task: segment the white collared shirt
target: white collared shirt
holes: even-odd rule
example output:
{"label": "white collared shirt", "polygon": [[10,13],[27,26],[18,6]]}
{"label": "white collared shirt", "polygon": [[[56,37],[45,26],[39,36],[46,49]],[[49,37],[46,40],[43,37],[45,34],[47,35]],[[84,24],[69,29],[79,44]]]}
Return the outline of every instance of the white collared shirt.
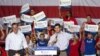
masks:
{"label": "white collared shirt", "polygon": [[5,49],[6,50],[11,50],[9,49],[14,50],[20,50],[24,48],[27,48],[28,46],[25,38],[22,32],[18,31],[18,33],[16,34],[13,32],[8,34],[6,38]]}
{"label": "white collared shirt", "polygon": [[52,43],[56,38],[57,35],[57,41],[54,45],[54,46],[59,48],[61,50],[66,50],[68,48],[69,42],[70,39],[73,38],[73,34],[68,33],[64,32],[59,32],[61,33],[56,33],[51,36],[49,42],[50,43]]}

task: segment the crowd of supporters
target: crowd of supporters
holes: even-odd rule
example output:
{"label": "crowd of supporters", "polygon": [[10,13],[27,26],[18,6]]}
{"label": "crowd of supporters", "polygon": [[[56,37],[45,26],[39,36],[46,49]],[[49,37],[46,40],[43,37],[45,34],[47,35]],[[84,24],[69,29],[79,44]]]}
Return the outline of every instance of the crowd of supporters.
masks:
{"label": "crowd of supporters", "polygon": [[[86,19],[88,20],[85,22],[83,22],[82,27],[81,25],[80,32],[78,34],[72,33],[73,31],[68,32],[64,32],[64,31],[63,27],[59,24],[54,25],[56,26],[51,26],[50,20],[49,22],[48,20],[48,25],[47,29],[40,32],[36,32],[34,29],[34,22],[31,24],[32,26],[33,27],[31,32],[29,33],[24,34],[27,44],[27,49],[28,47],[27,51],[29,52],[26,52],[30,55],[34,55],[34,51],[33,49],[37,47],[41,47],[54,46],[58,47],[60,55],[59,53],[58,56],[100,56],[100,21],[98,24],[99,28],[97,33],[89,32],[87,32],[84,30],[85,24],[96,25],[96,23],[92,21],[92,19],[90,15],[87,15]],[[8,35],[14,31],[11,26],[11,28],[10,28],[6,25],[8,24],[2,24],[4,25],[0,25],[0,56],[6,56],[8,55],[7,51],[9,51],[5,48],[7,48],[6,43],[8,36]],[[62,17],[64,21],[73,21],[75,25],[79,25],[78,24],[75,18],[71,16],[71,13],[69,12],[67,12],[66,16]],[[33,11],[32,9],[30,14],[33,15],[35,14],[34,9]],[[16,24],[18,24],[18,26],[22,24],[22,22],[21,22]],[[23,22],[23,23],[27,23],[25,22]],[[15,27],[14,29],[16,29]]]}

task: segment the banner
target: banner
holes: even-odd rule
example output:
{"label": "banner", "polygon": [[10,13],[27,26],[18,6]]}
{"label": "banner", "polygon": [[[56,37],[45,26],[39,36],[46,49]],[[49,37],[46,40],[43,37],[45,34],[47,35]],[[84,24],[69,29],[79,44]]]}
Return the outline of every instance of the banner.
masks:
{"label": "banner", "polygon": [[13,23],[17,23],[16,15],[13,15],[9,16],[3,17],[3,23],[11,23],[9,24]]}
{"label": "banner", "polygon": [[34,22],[34,25],[35,29],[40,29],[47,28],[48,24],[48,22],[46,21],[37,21],[39,22]]}
{"label": "banner", "polygon": [[50,19],[51,25],[53,26],[58,23],[61,25],[63,25],[63,19]]}
{"label": "banner", "polygon": [[29,4],[27,3],[28,4],[24,4],[21,8],[21,12],[19,13],[23,13],[29,10],[30,10]]}
{"label": "banner", "polygon": [[22,13],[21,20],[23,21],[32,23],[34,20],[31,16],[23,14]]}
{"label": "banner", "polygon": [[71,0],[60,0],[60,6],[64,7],[71,6]]}
{"label": "banner", "polygon": [[57,55],[57,47],[39,47],[35,48],[34,52],[35,50],[35,55]]}
{"label": "banner", "polygon": [[94,32],[98,32],[98,25],[93,25],[85,24],[85,31]]}
{"label": "banner", "polygon": [[25,26],[20,26],[20,28],[21,32],[26,33],[27,32],[31,32],[32,30],[31,25],[23,25]]}
{"label": "banner", "polygon": [[42,11],[38,13],[31,17],[34,18],[34,21],[39,21],[45,19],[46,17],[45,13]]}
{"label": "banner", "polygon": [[64,21],[64,28],[70,28],[72,24],[73,26],[74,24],[74,22],[72,21]]}

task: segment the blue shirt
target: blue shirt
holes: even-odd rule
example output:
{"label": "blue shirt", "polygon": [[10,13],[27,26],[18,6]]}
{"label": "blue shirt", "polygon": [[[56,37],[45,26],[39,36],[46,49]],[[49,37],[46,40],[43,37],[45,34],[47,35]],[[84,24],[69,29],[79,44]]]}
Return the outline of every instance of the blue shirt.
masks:
{"label": "blue shirt", "polygon": [[37,42],[38,46],[42,47],[46,47],[48,44],[48,40],[44,39],[45,40],[38,39]]}
{"label": "blue shirt", "polygon": [[88,55],[96,54],[95,43],[97,42],[93,39],[90,39],[86,38],[85,41],[85,53],[83,54]]}

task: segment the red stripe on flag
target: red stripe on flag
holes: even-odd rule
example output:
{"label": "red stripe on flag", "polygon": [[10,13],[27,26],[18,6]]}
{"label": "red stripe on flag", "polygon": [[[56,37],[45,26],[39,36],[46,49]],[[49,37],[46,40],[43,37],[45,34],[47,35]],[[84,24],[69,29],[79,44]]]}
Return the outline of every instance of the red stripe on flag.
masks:
{"label": "red stripe on flag", "polygon": [[77,18],[84,18],[88,15],[89,15],[93,18],[100,18],[100,7],[92,7],[80,6],[72,6],[72,15]]}
{"label": "red stripe on flag", "polygon": [[[59,17],[59,7],[57,6],[31,6],[31,9],[35,10],[36,14],[37,13],[41,11],[44,11],[47,16],[47,17],[51,18],[55,18]],[[14,14],[17,15],[18,18],[20,15],[21,6],[0,6],[0,17],[12,15]]]}

